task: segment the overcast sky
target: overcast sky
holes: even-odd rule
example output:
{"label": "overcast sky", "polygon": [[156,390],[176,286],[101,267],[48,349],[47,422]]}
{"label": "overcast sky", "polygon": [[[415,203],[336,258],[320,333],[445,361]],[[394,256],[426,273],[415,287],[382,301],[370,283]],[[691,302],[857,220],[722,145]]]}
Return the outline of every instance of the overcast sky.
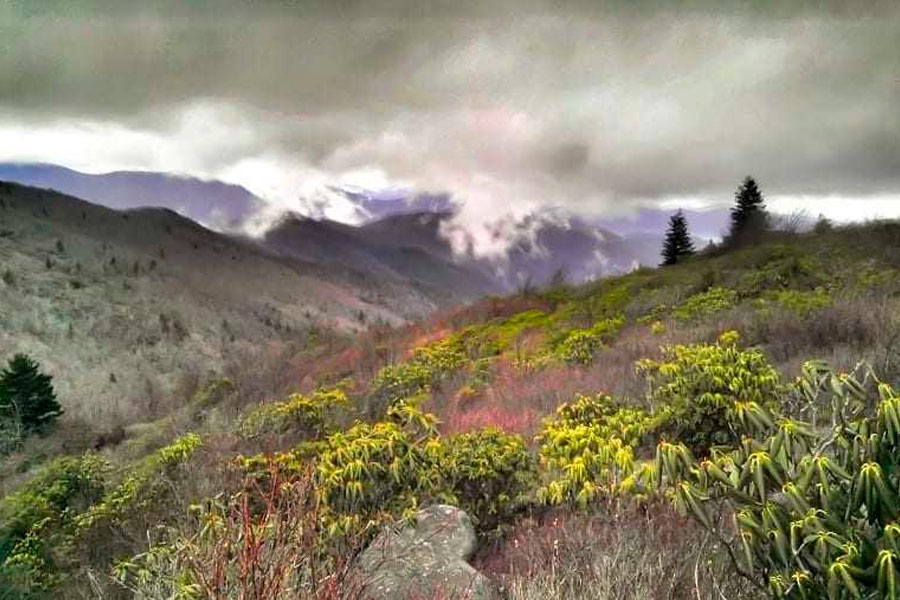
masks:
{"label": "overcast sky", "polygon": [[463,220],[491,219],[554,204],[585,212],[623,213],[640,204],[699,206],[731,203],[735,186],[749,172],[757,177],[773,208],[803,207],[841,219],[875,215],[900,216],[900,2],[777,2],[560,2],[461,0],[439,3],[387,1],[86,2],[0,2],[0,161],[47,161],[90,172],[131,169],[168,171],[237,182],[281,208],[339,183],[377,190],[396,188],[449,193],[466,204]]}

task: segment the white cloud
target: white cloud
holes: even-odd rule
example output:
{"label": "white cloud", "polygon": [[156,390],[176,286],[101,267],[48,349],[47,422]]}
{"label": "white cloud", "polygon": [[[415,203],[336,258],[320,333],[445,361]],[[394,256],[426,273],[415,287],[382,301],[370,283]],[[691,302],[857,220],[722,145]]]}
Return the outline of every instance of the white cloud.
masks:
{"label": "white cloud", "polygon": [[683,11],[660,2],[637,11],[630,3],[589,2],[551,11],[543,2],[453,3],[441,8],[413,10],[387,0],[374,3],[311,3],[302,11],[285,4],[224,3],[215,11],[185,5],[167,14],[148,5],[141,10],[80,11],[78,18],[7,9],[8,51],[0,54],[0,160],[50,162],[93,173],[123,169],[164,171],[218,179],[242,185],[269,203],[256,229],[287,208],[354,223],[361,215],[333,186],[391,194],[404,190],[450,193],[462,205],[453,239],[461,249],[472,239],[480,252],[497,255],[518,233],[505,224],[556,205],[578,213],[626,215],[643,205],[692,208],[730,204],[735,185],[749,172],[757,177],[774,210],[820,212],[839,220],[870,215],[893,216],[900,187],[900,51],[900,14],[894,2],[875,10],[860,2],[845,14],[846,2],[814,9],[733,10],[699,2]]}

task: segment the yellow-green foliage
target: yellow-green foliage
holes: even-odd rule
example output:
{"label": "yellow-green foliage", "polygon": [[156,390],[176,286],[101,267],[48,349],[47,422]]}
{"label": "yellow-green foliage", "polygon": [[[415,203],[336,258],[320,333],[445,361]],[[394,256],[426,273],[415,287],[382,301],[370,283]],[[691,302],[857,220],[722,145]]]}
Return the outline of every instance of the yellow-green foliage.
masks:
{"label": "yellow-green foliage", "polygon": [[620,317],[604,319],[595,323],[592,327],[585,329],[575,329],[568,331],[556,345],[555,350],[559,358],[569,364],[577,364],[586,365],[592,362],[597,351],[612,339],[624,323],[624,318]]}
{"label": "yellow-green foliage", "polygon": [[459,336],[452,336],[415,349],[410,360],[402,363],[387,366],[380,370],[374,379],[372,386],[373,393],[390,403],[428,391],[430,387],[465,365],[467,358],[462,341]]}
{"label": "yellow-green foliage", "polygon": [[537,329],[547,329],[553,326],[555,320],[555,316],[538,309],[532,309],[512,316],[505,320],[501,320],[485,329],[484,333],[492,338],[497,348],[501,352],[507,348],[526,331]]}
{"label": "yellow-green foliage", "polygon": [[[817,431],[811,424],[782,417],[761,433],[758,429],[742,428],[742,442],[699,463],[683,445],[660,444],[657,462],[678,506],[712,531],[721,530],[717,515],[723,509],[734,516],[741,568],[768,588],[775,598],[897,598],[900,593],[900,529],[898,525],[900,480],[896,457],[900,454],[900,397],[889,385],[879,385],[880,398],[870,398],[859,381],[848,375],[833,375],[807,382],[807,388],[820,386],[832,394],[832,404],[839,409],[830,427]],[[874,410],[861,412],[862,407],[875,405]]]}
{"label": "yellow-green foliage", "polygon": [[737,332],[725,332],[716,344],[681,345],[663,348],[663,359],[659,361],[646,359],[638,362],[635,368],[647,377],[650,391],[649,398],[659,419],[661,430],[668,438],[684,441],[693,451],[706,452],[712,445],[729,443],[737,438],[735,423],[747,418],[754,422],[765,421],[766,407],[776,401],[780,389],[778,373],[759,349],[743,349],[737,345]]}
{"label": "yellow-green foliage", "polygon": [[317,460],[317,478],[321,514],[329,534],[336,535],[360,532],[398,516],[409,517],[424,501],[436,499],[450,500],[445,493],[446,487],[441,466],[442,449],[439,440],[430,436],[421,437],[392,421],[373,424],[359,423],[344,432],[338,432],[329,437]]}
{"label": "yellow-green foliage", "polygon": [[411,516],[425,501],[453,502],[468,511],[482,529],[492,529],[510,517],[531,485],[535,471],[533,461],[521,437],[491,429],[444,438],[438,436],[434,417],[421,412],[414,403],[405,401],[396,404],[388,413],[392,421],[372,424],[358,423],[346,431],[333,434],[322,443],[315,461],[321,513],[327,531],[332,535],[360,534],[383,522]]}
{"label": "yellow-green foliage", "polygon": [[536,465],[533,457],[526,447],[524,439],[518,435],[506,433],[496,429],[490,428],[484,430],[451,436],[443,441],[443,471],[450,481],[452,494],[460,506],[473,518],[480,529],[486,531],[492,530],[510,519],[521,505],[523,499],[536,482]]}
{"label": "yellow-green foliage", "polygon": [[556,327],[558,318],[556,313],[550,313],[537,309],[531,309],[513,315],[507,318],[497,318],[483,324],[471,325],[452,336],[460,341],[466,354],[474,359],[483,359],[499,355],[505,352],[526,332],[537,330],[546,332],[552,330]]}
{"label": "yellow-green foliage", "polygon": [[738,294],[734,290],[720,287],[714,287],[706,291],[690,297],[673,310],[673,316],[680,321],[693,321],[722,311],[732,307],[737,302]]}
{"label": "yellow-green foliage", "polygon": [[865,290],[880,289],[888,289],[894,291],[900,283],[900,271],[894,268],[877,268],[873,266],[868,266],[857,272],[856,277],[858,286]]}
{"label": "yellow-green foliage", "polygon": [[65,456],[48,463],[37,475],[16,492],[6,497],[0,505],[0,586],[8,586],[9,590],[20,587],[31,592],[48,591],[60,580],[58,574],[54,573],[48,545],[56,541],[58,534],[70,524],[72,517],[99,499],[104,491],[104,478],[108,464],[94,453],[88,453],[82,456]]}
{"label": "yellow-green foliage", "polygon": [[600,395],[594,397],[582,396],[571,403],[560,406],[554,418],[547,420],[541,434],[537,438],[540,443],[540,457],[547,481],[538,491],[539,501],[553,505],[569,503],[584,507],[599,497],[604,497],[625,489],[637,494],[637,487],[650,475],[646,466],[635,462],[633,447],[654,424],[653,418],[643,410],[621,406],[608,396]]}
{"label": "yellow-green foliage", "polygon": [[754,268],[744,273],[737,285],[742,296],[755,296],[763,290],[774,290],[787,288],[812,289],[827,283],[826,270],[817,260],[799,248],[779,245],[749,250],[749,257]]}
{"label": "yellow-green foliage", "polygon": [[147,457],[125,477],[121,483],[104,495],[100,501],[73,518],[74,532],[76,538],[98,527],[114,527],[161,501],[161,496],[167,492],[167,476],[171,475],[173,470],[184,464],[203,443],[199,435],[189,432]]}
{"label": "yellow-green foliage", "polygon": [[634,280],[633,274],[614,279],[605,279],[593,284],[586,294],[567,303],[559,309],[560,318],[592,321],[608,318],[614,318],[623,313],[633,297],[633,288],[639,283]]}
{"label": "yellow-green foliage", "polygon": [[349,401],[344,391],[336,388],[319,389],[309,395],[293,394],[286,401],[262,404],[243,416],[239,424],[239,433],[246,438],[252,438],[263,434],[293,432],[309,438],[317,438],[325,433],[328,415],[333,415],[336,410],[349,407]]}
{"label": "yellow-green foliage", "polygon": [[206,410],[221,402],[228,395],[234,393],[237,389],[232,379],[225,377],[216,377],[198,390],[193,396],[190,401],[192,406],[195,410]]}
{"label": "yellow-green foliage", "polygon": [[831,305],[833,301],[831,294],[823,288],[807,291],[788,289],[767,292],[763,297],[757,301],[759,308],[764,309],[770,305],[774,305],[802,316],[807,316],[811,313]]}
{"label": "yellow-green foliage", "polygon": [[637,318],[636,321],[639,324],[651,324],[659,322],[667,316],[669,312],[669,307],[664,304],[659,304],[655,306],[648,312]]}

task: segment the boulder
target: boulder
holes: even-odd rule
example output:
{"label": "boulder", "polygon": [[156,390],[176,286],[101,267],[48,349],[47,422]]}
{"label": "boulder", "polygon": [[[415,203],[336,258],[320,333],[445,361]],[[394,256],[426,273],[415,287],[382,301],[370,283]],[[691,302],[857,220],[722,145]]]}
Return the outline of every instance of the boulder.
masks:
{"label": "boulder", "polygon": [[388,528],[381,532],[359,557],[359,566],[363,583],[363,597],[367,600],[494,600],[498,597],[490,580],[473,568],[467,561],[475,550],[476,539],[473,525],[468,515],[460,509],[445,505],[433,505],[418,512],[415,524]]}

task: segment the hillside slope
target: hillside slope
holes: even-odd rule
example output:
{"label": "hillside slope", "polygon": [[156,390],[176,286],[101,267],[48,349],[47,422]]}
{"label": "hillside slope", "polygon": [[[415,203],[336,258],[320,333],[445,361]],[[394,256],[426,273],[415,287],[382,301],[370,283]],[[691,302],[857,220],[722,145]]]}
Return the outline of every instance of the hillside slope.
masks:
{"label": "hillside slope", "polygon": [[273,343],[302,342],[311,329],[353,330],[375,322],[395,323],[433,311],[435,300],[415,291],[409,282],[389,281],[335,264],[322,264],[277,257],[252,242],[214,233],[166,209],[111,210],[53,192],[0,182],[0,342],[0,357],[26,351],[40,359],[54,376],[69,413],[103,421],[141,411],[140,405],[157,405],[186,374],[220,370],[226,364]]}
{"label": "hillside slope", "polygon": [[412,223],[396,228],[387,236],[375,234],[386,224],[380,221],[368,226],[355,227],[327,220],[316,220],[299,216],[287,216],[265,233],[260,242],[264,246],[284,256],[318,264],[341,266],[366,274],[386,283],[391,282],[419,290],[429,297],[437,299],[444,305],[458,304],[491,293],[505,293],[509,290],[502,282],[491,277],[479,264],[456,257],[449,246],[438,234],[436,229],[420,223],[420,219],[433,220],[440,218],[429,215],[422,215],[412,219]]}
{"label": "hillside slope", "polygon": [[[583,285],[564,285],[485,300],[397,328],[378,328],[328,344],[311,343],[315,352],[270,357],[269,365],[280,378],[266,383],[266,402],[239,394],[232,382],[209,376],[183,407],[172,407],[157,427],[127,431],[121,443],[47,462],[47,446],[63,429],[6,458],[2,490],[18,489],[0,503],[0,554],[20,561],[0,563],[0,577],[22,576],[14,568],[27,559],[36,567],[15,583],[27,593],[40,585],[61,597],[81,597],[100,584],[109,596],[171,594],[207,584],[211,564],[221,576],[212,592],[238,596],[249,585],[241,573],[275,573],[280,598],[315,597],[355,581],[345,567],[381,527],[431,502],[452,502],[471,514],[480,537],[474,565],[516,599],[597,597],[598,588],[613,597],[762,599],[777,568],[777,584],[791,576],[791,556],[767,545],[790,534],[774,521],[771,535],[752,537],[756,520],[736,531],[732,513],[706,494],[724,493],[754,520],[776,511],[782,525],[801,520],[814,507],[834,540],[866,535],[874,549],[883,529],[871,520],[898,515],[868,509],[890,503],[900,484],[894,468],[898,439],[886,424],[887,408],[900,406],[900,222],[881,222],[800,234],[772,232],[757,246],[712,249],[672,267],[636,271]],[[857,504],[838,504],[872,467],[868,460],[884,463],[890,493],[856,494]],[[805,584],[824,598],[829,563],[816,562]],[[807,485],[823,454],[814,448],[827,448],[843,466],[819,472],[823,485]],[[48,501],[46,494],[79,477],[97,486]],[[760,563],[749,573],[733,560],[743,538]],[[778,458],[778,466],[746,476],[766,456]],[[252,527],[265,548],[243,546]],[[234,376],[245,378],[257,365],[242,364]],[[859,557],[861,568],[874,568],[874,554]],[[307,560],[320,577],[294,565]],[[116,572],[98,585],[95,573],[112,573]],[[40,543],[26,536],[37,527]],[[146,532],[156,535],[149,553]],[[836,493],[819,494],[827,483]]]}

